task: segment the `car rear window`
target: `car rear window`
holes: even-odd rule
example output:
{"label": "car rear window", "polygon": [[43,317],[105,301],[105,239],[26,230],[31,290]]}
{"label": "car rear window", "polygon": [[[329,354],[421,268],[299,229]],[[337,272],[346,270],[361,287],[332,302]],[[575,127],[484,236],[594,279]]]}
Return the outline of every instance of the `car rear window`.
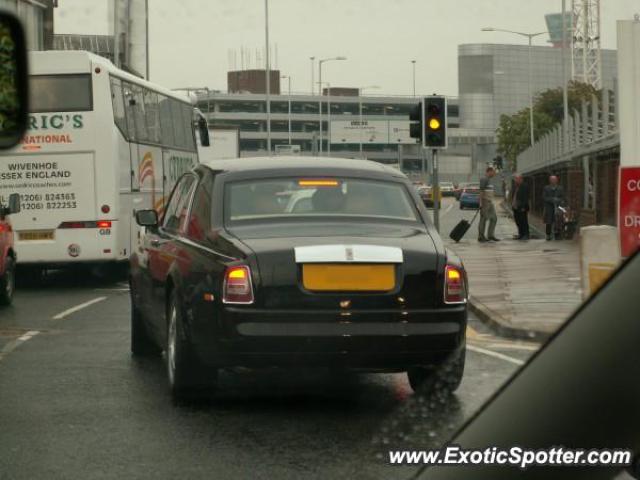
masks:
{"label": "car rear window", "polygon": [[405,186],[399,183],[372,180],[345,178],[327,178],[317,179],[295,178],[283,178],[279,179],[259,179],[226,184],[224,209],[226,222],[250,222],[284,217],[290,219],[333,216],[338,217],[366,217],[410,221],[417,221],[417,213]]}

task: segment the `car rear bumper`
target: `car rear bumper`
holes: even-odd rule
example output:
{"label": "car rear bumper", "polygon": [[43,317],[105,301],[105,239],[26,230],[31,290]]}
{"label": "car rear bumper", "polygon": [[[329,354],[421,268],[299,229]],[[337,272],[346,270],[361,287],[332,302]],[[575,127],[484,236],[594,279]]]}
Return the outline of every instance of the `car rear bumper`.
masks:
{"label": "car rear bumper", "polygon": [[463,206],[468,207],[479,208],[479,200],[474,200],[460,198],[460,205]]}
{"label": "car rear bumper", "polygon": [[467,319],[466,306],[455,306],[450,308],[408,311],[404,314],[398,311],[378,312],[274,311],[239,308],[225,308],[219,322],[194,319],[190,327],[190,339],[197,355],[206,364],[219,367],[232,366],[261,367],[272,366],[324,366],[381,369],[402,369],[415,365],[427,365],[441,362],[464,345]]}

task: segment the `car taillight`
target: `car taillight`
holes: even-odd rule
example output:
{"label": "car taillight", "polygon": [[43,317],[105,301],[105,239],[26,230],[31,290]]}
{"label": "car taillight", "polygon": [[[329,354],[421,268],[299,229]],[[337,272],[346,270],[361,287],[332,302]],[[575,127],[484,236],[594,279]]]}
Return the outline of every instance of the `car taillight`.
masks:
{"label": "car taillight", "polygon": [[464,269],[460,267],[451,265],[447,265],[445,268],[445,277],[444,300],[445,304],[462,304],[467,302],[467,296],[466,279]]}
{"label": "car taillight", "polygon": [[233,266],[227,268],[224,278],[223,289],[223,303],[228,304],[249,304],[253,303],[254,299],[251,277],[251,272],[249,266]]}

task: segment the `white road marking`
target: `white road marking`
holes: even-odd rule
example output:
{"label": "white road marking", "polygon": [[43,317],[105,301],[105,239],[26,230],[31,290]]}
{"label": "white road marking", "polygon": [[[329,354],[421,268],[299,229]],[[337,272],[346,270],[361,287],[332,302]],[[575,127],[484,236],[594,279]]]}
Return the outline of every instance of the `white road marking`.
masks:
{"label": "white road marking", "polygon": [[[497,349],[518,350],[529,351],[534,352],[540,349],[541,345],[533,345],[520,343],[493,342],[484,344],[484,347],[487,347],[489,349]],[[483,340],[486,342],[487,340]]]}
{"label": "white road marking", "polygon": [[482,348],[471,345],[467,345],[467,349],[474,352],[479,353],[499,359],[503,360],[510,363],[517,365],[523,365],[525,362],[519,359],[512,357],[496,352]]}
{"label": "white road marking", "polygon": [[112,291],[127,292],[131,290],[128,288],[97,288],[93,290],[96,291]]}
{"label": "white road marking", "polygon": [[34,330],[33,331],[29,331],[5,345],[3,349],[0,352],[0,361],[11,352],[24,343],[35,336],[41,332]]}
{"label": "white road marking", "polygon": [[76,312],[92,305],[99,302],[103,301],[107,299],[107,297],[99,297],[75,306],[68,309],[64,311],[59,313],[52,317],[52,320],[59,320],[64,318]]}

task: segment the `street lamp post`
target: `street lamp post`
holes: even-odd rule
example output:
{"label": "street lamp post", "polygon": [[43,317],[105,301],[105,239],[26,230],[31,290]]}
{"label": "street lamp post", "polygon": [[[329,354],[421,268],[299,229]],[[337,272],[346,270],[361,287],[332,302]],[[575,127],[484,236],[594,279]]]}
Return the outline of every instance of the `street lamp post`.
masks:
{"label": "street lamp post", "polygon": [[334,57],[322,59],[318,61],[319,67],[319,97],[320,95],[319,102],[319,151],[321,155],[323,148],[323,139],[322,116],[322,64],[329,61],[342,61],[348,59],[343,56]]}
{"label": "street lamp post", "polygon": [[311,94],[313,97],[315,90],[315,73],[314,75],[315,56],[310,56],[312,57],[309,57],[311,64]]}
{"label": "street lamp post", "polygon": [[265,62],[265,70],[266,104],[267,142],[267,155],[271,157],[271,119],[270,90],[270,63],[269,40],[269,9],[268,0],[265,0],[265,45],[266,49]]}
{"label": "street lamp post", "polygon": [[547,31],[534,33],[527,33],[489,27],[487,28],[483,28],[482,31],[487,32],[499,32],[510,33],[526,37],[528,38],[528,84],[529,106],[529,112],[530,120],[529,118],[530,134],[530,145],[533,146],[535,140],[534,133],[533,97],[532,86],[532,40],[534,37],[548,33]]}
{"label": "street lamp post", "polygon": [[331,150],[331,85],[327,81],[327,118],[328,122],[327,131],[327,156],[330,156]]}
{"label": "street lamp post", "polygon": [[413,77],[413,97],[417,96],[416,95],[416,60],[412,60],[411,63],[412,63]]}
{"label": "street lamp post", "polygon": [[284,75],[280,78],[285,79],[287,79],[288,83],[288,144],[291,145],[292,143],[292,132],[291,109],[291,76],[289,75]]}
{"label": "street lamp post", "polygon": [[370,89],[379,89],[380,87],[376,85],[371,86],[359,87],[359,144],[359,148],[360,158],[363,158],[363,143],[362,139],[363,131],[363,114],[362,110],[363,108],[362,99],[363,91]]}
{"label": "street lamp post", "polygon": [[[568,35],[566,22],[567,18],[566,11],[566,0],[562,0],[562,53],[563,75],[563,142],[567,142],[568,134],[568,83],[567,74],[568,68],[567,64],[568,58],[567,51]],[[562,147],[564,152],[565,147],[564,144]]]}

